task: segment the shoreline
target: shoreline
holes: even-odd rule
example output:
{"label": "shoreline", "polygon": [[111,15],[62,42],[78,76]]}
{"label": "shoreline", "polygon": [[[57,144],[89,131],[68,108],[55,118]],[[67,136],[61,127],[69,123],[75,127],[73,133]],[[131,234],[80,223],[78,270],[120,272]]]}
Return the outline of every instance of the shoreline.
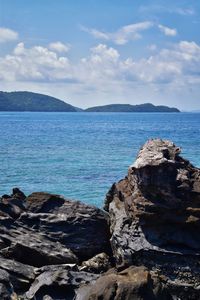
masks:
{"label": "shoreline", "polygon": [[196,168],[180,156],[180,148],[175,146],[172,142],[158,139],[148,141],[141,149],[134,164],[129,167],[128,175],[117,183],[113,184],[106,196],[103,210],[79,201],[72,201],[57,195],[41,192],[37,192],[27,196],[16,187],[11,195],[3,195],[0,199],[0,281],[2,288],[0,292],[1,299],[19,299],[36,299],[74,299],[79,300],[100,299],[131,299],[130,295],[136,299],[170,299],[178,297],[184,300],[189,299],[199,299],[199,292],[200,268],[198,264],[200,252],[200,241],[197,229],[199,225],[200,169]]}

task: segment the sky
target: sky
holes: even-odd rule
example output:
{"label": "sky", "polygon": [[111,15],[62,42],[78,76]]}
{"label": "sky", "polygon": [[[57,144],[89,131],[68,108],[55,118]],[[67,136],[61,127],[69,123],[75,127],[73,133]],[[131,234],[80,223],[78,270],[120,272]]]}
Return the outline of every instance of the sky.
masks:
{"label": "sky", "polygon": [[150,102],[156,105],[163,105],[174,106],[186,111],[200,110],[200,0],[157,1],[139,0],[38,0],[31,1],[23,0],[0,0],[0,90],[5,91],[25,90],[42,93],[56,97],[81,108],[114,103],[121,103],[138,104]]}

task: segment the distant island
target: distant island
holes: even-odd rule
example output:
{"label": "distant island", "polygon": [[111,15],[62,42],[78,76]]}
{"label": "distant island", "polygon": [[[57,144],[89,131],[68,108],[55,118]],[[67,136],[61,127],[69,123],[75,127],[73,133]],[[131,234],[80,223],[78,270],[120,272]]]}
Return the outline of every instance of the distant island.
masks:
{"label": "distant island", "polygon": [[17,92],[0,92],[0,111],[20,111],[43,112],[77,112],[78,110],[77,108],[65,102],[53,97],[42,94],[24,91],[22,91]]}
{"label": "distant island", "polygon": [[36,112],[150,112],[181,112],[177,108],[173,108],[165,106],[156,106],[150,103],[140,104],[141,105],[119,104],[113,104],[101,106],[91,107],[84,110],[80,108],[71,105],[61,100],[47,95],[25,91],[5,92],[0,91],[0,111],[17,111],[21,112],[25,111]]}
{"label": "distant island", "polygon": [[137,105],[123,104],[113,104],[101,106],[92,107],[85,110],[85,111],[90,112],[180,112],[177,108],[173,108],[165,106],[156,106],[150,103],[146,103],[144,104]]}

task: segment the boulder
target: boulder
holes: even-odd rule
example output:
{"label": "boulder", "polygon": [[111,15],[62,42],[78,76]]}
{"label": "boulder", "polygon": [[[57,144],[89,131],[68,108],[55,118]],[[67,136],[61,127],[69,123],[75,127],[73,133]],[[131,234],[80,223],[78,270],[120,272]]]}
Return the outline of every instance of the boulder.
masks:
{"label": "boulder", "polygon": [[40,273],[35,279],[35,280],[31,285],[28,291],[24,295],[25,299],[43,299],[43,297],[52,297],[52,299],[61,299],[66,300],[68,299],[73,300],[75,295],[75,289],[79,287],[82,284],[86,284],[90,283],[94,281],[98,278],[98,275],[93,274],[81,271],[74,265],[54,265],[50,266],[46,266],[42,268],[38,269],[38,273]]}
{"label": "boulder", "polygon": [[13,218],[5,217],[0,221],[0,232],[1,236],[0,245],[0,254],[7,258],[13,258],[18,261],[27,264],[37,267],[53,264],[73,263],[77,263],[90,258],[99,253],[103,252],[110,253],[108,218],[106,213],[99,209],[82,203],[77,201],[70,201],[59,196],[46,193],[34,193],[26,198],[25,203],[26,211],[20,214],[17,219]]}
{"label": "boulder", "polygon": [[108,214],[102,210],[93,206],[87,205],[78,201],[71,201],[60,196],[44,193],[32,193],[26,200],[26,205],[28,214],[22,214],[19,220],[22,224],[28,224],[29,222],[40,232],[44,235],[47,235],[52,241],[58,241],[67,248],[69,248],[79,259],[81,261],[88,259],[99,253],[104,252],[109,253],[110,251],[108,220]]}
{"label": "boulder", "polygon": [[0,199],[0,216],[4,216],[2,215],[16,219],[20,216],[21,213],[25,211],[24,201],[26,198],[25,194],[20,190],[17,188],[13,188],[13,191],[11,195],[3,195]]}
{"label": "boulder", "polygon": [[[104,252],[105,257],[101,257],[101,264],[99,260],[99,270],[105,268],[107,256],[110,252],[108,217],[107,213],[97,208],[82,203],[77,201],[71,201],[60,196],[46,193],[34,193],[26,198],[23,197],[23,193],[15,189],[11,196],[2,197],[0,201],[0,274],[8,274],[4,281],[0,280],[0,298],[4,299],[14,299],[15,293],[23,299],[73,299],[75,294],[75,290],[81,284],[89,283],[96,279],[100,275],[80,269],[82,261],[90,259],[99,254]],[[12,211],[15,204],[20,208],[18,214]],[[95,262],[97,265],[97,258]]]}
{"label": "boulder", "polygon": [[76,293],[76,300],[96,300],[100,299],[109,300],[138,300],[136,299],[145,300],[154,300],[158,299],[167,300],[172,300],[172,298],[163,286],[162,282],[157,275],[143,267],[134,267],[132,266],[120,272],[110,271],[102,276],[96,280],[96,282],[89,285],[80,287]]}
{"label": "boulder", "polygon": [[175,146],[171,141],[156,139],[147,142],[140,151],[134,164],[130,166],[127,177],[112,186],[106,197],[105,208],[110,214],[111,243],[114,256],[118,267],[125,267],[134,264],[147,266],[150,270],[155,268],[168,277],[168,286],[173,289],[173,293],[180,296],[180,292],[184,286],[188,293],[183,299],[196,299],[200,294],[199,288],[200,276],[200,267],[198,263],[200,255],[200,169],[196,168],[188,161],[180,156],[181,149]]}

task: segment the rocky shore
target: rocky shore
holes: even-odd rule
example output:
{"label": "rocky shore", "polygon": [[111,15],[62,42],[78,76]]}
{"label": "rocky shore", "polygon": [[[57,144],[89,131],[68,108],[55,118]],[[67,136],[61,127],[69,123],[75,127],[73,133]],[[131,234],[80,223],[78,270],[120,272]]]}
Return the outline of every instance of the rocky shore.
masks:
{"label": "rocky shore", "polygon": [[107,193],[103,210],[79,202],[65,199],[58,195],[39,192],[27,196],[16,187],[10,195],[3,195],[0,199],[0,299],[11,300],[23,299],[50,300],[130,300],[138,299],[151,300],[200,299],[200,169],[196,168],[188,161],[180,156],[180,148],[176,147],[172,142],[155,139],[147,142],[139,152],[136,161],[130,166],[126,177],[113,185]]}

